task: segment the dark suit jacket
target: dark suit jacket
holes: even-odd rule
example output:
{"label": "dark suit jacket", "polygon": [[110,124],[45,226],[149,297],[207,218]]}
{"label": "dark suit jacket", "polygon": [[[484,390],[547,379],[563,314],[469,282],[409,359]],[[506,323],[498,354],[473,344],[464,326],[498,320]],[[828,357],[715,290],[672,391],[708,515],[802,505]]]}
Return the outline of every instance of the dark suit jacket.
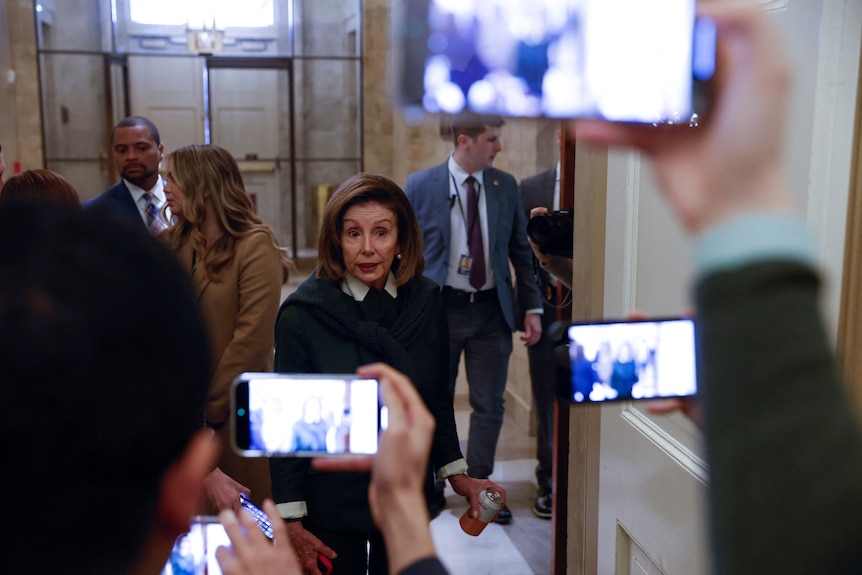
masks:
{"label": "dark suit jacket", "polygon": [[862,573],[862,431],[838,375],[830,343],[822,324],[818,307],[819,280],[813,268],[782,262],[766,262],[713,274],[701,280],[697,293],[698,378],[706,425],[706,444],[711,476],[709,495],[714,574],[774,573]]}
{"label": "dark suit jacket", "polygon": [[435,557],[421,560],[409,565],[402,570],[398,575],[447,575],[448,572],[440,561]]}
{"label": "dark suit jacket", "polygon": [[[531,209],[537,207],[546,207],[549,211],[553,209],[556,178],[556,169],[555,167],[522,180],[520,186],[521,194],[526,216],[529,222],[529,214]],[[538,262],[534,261],[534,277],[538,274],[537,282],[542,289],[542,294],[546,301],[551,294],[555,295],[556,291],[553,287],[553,281],[549,273],[538,267]],[[519,329],[522,329],[526,310],[519,306],[517,310],[517,320]],[[545,314],[551,314],[545,320],[550,321],[554,320],[555,310],[550,304],[545,304]]]}
{"label": "dark suit jacket", "polygon": [[[513,175],[490,167],[483,172],[487,213],[489,246],[488,251],[491,261],[501,309],[508,325],[514,331],[516,327],[514,290],[509,265],[510,259],[514,268],[522,305],[527,309],[542,308],[541,297],[533,279],[532,254],[526,235],[526,219],[517,184]],[[450,233],[450,179],[447,161],[435,167],[411,174],[408,178],[404,190],[414,207],[424,239],[425,275],[443,286],[448,272]]]}
{"label": "dark suit jacket", "polygon": [[146,226],[134,201],[125,183],[121,181],[108,189],[97,197],[85,201],[83,205],[85,209],[94,209],[107,210],[120,215],[130,218],[134,217],[139,223]]}

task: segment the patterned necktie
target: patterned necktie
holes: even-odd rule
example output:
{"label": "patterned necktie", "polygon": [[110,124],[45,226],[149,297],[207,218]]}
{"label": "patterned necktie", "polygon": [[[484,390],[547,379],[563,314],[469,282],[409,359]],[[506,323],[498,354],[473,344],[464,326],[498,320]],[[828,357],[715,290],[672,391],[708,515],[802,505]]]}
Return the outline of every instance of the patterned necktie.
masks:
{"label": "patterned necktie", "polygon": [[162,231],[168,227],[166,223],[160,214],[153,195],[145,192],[144,197],[146,201],[145,213],[146,215],[148,228],[152,234],[157,235]]}
{"label": "patterned necktie", "polygon": [[468,240],[469,252],[472,262],[470,277],[470,284],[479,292],[485,283],[486,276],[485,271],[485,261],[478,201],[478,193],[475,185],[476,179],[470,175],[466,180],[468,196],[468,211],[467,215],[468,223]]}

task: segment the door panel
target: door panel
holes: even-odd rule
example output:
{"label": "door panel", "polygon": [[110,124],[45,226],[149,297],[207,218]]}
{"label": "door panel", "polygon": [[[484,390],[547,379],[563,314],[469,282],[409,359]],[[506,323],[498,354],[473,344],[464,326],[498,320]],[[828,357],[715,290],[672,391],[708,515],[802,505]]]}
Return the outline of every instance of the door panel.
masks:
{"label": "door panel", "polygon": [[289,212],[284,214],[281,190],[281,158],[288,156],[289,146],[287,139],[288,130],[284,128],[287,116],[287,69],[246,69],[217,67],[209,70],[211,132],[212,142],[229,150],[241,163],[244,183],[254,202],[257,212],[266,224],[271,227],[282,245],[289,245]]}
{"label": "door panel", "polygon": [[278,98],[279,74],[286,74],[286,71],[259,69],[214,68],[209,71],[211,102],[211,134],[213,143],[223,146],[239,159],[246,158],[248,154],[255,154],[260,160],[277,158],[279,154],[279,121]]}
{"label": "door panel", "polygon": [[[601,461],[599,476],[598,568],[600,574],[657,573],[694,575],[708,572],[708,543],[705,531],[706,466],[701,450],[700,431],[683,416],[653,417],[645,412],[643,402],[624,402],[602,406],[600,439]],[[604,316],[611,318],[624,316],[634,308],[655,316],[678,316],[688,309],[688,246],[678,225],[655,188],[651,172],[637,154],[612,154],[608,160],[608,200],[606,244]]]}
{"label": "door panel", "polygon": [[[604,574],[637,572],[632,564],[649,564],[668,575],[707,573],[710,554],[706,532],[707,519],[705,505],[707,474],[697,428],[682,416],[654,417],[645,414],[638,403],[602,407],[597,489],[599,510],[597,556],[598,572]],[[817,236],[828,238],[843,234],[848,173],[849,146],[838,146],[852,129],[851,123],[834,121],[851,115],[856,96],[859,55],[859,24],[862,14],[857,4],[826,0],[791,3],[784,0],[761,1],[787,38],[793,38],[787,48],[795,79],[788,115],[785,177],[801,197],[799,204]],[[636,154],[611,154],[608,163],[604,316],[619,318],[635,308],[652,315],[678,314],[690,307],[691,277],[689,244],[664,203],[646,166]],[[841,251],[822,238],[819,246],[826,271],[833,280],[825,286],[827,316],[836,311],[834,292],[840,272]],[[633,560],[635,547],[649,560]]]}
{"label": "door panel", "polygon": [[146,117],[153,121],[159,130],[166,153],[185,145],[204,142],[203,59],[195,56],[190,57],[128,56],[131,114]]}

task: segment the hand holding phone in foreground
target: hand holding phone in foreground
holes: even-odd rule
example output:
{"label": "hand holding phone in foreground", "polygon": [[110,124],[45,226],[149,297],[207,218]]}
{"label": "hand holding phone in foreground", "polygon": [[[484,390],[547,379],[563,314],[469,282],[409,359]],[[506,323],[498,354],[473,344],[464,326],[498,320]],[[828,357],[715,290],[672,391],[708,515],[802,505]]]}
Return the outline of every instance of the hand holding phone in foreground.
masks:
{"label": "hand holding phone in foreground", "polygon": [[386,543],[391,573],[396,573],[420,559],[435,556],[435,551],[430,533],[427,505],[423,493],[423,483],[436,423],[415,388],[408,378],[386,364],[376,363],[358,368],[357,375],[378,379],[381,385],[383,400],[388,409],[388,427],[381,435],[378,452],[374,458],[332,459],[315,459],[312,464],[316,469],[327,471],[371,471],[371,483],[369,489],[369,502],[374,520],[382,532]]}
{"label": "hand holding phone in foreground", "polygon": [[[215,553],[224,575],[302,575],[302,571],[293,548],[288,538],[284,521],[273,521],[273,539],[271,543],[257,525],[252,515],[248,512],[241,512],[238,519],[236,514],[229,509],[221,512],[219,518],[231,541],[232,547],[220,547]],[[278,517],[278,512],[272,500],[265,500],[263,509],[271,517]]]}
{"label": "hand holding phone in foreground", "polygon": [[[676,412],[682,413],[700,428],[704,427],[701,407],[696,398],[666,398],[649,400],[646,406],[646,410],[653,415],[669,415]],[[634,310],[628,314],[627,319],[634,321],[645,321],[649,319],[649,316],[637,310]],[[690,309],[685,315],[691,317],[692,313]]]}
{"label": "hand holding phone in foreground", "polygon": [[689,233],[696,236],[716,224],[738,216],[761,211],[792,212],[794,201],[782,173],[782,147],[791,73],[778,36],[760,7],[741,7],[733,2],[702,3],[700,13],[716,22],[718,35],[717,97],[710,112],[698,127],[637,125],[591,120],[576,120],[573,124],[578,141],[608,146],[636,148],[651,157],[659,186]]}

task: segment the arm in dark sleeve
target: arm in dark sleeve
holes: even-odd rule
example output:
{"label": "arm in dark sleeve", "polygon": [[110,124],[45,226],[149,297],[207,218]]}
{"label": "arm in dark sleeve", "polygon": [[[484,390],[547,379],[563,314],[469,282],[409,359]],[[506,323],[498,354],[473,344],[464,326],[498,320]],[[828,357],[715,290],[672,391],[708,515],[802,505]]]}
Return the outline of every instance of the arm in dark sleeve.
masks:
{"label": "arm in dark sleeve", "polygon": [[533,260],[533,253],[527,238],[527,220],[521,196],[514,181],[515,191],[513,200],[516,204],[513,214],[513,224],[508,247],[509,257],[515,270],[517,286],[516,292],[520,300],[521,309],[527,310],[542,309],[542,297],[534,279]]}
{"label": "arm in dark sleeve", "polygon": [[[275,371],[283,373],[309,373],[312,369],[308,341],[302,328],[302,315],[296,306],[284,306],[279,312],[276,325],[275,342]],[[310,466],[309,458],[270,458],[269,462],[273,496],[274,501],[284,516],[294,516],[294,512],[286,513],[284,509],[295,509],[298,505],[284,505],[301,502],[305,505],[307,477]]]}
{"label": "arm in dark sleeve", "polygon": [[431,451],[431,460],[436,470],[458,459],[462,458],[454,415],[454,399],[450,389],[448,368],[449,362],[448,332],[447,317],[442,302],[442,294],[438,288],[434,294],[434,310],[431,315],[432,319],[431,324],[436,327],[435,350],[439,350],[434,354],[435,360],[433,367],[435,374],[433,381],[438,382],[429,395],[429,402],[428,407],[434,417],[436,425]]}
{"label": "arm in dark sleeve", "polygon": [[447,575],[449,573],[440,561],[435,557],[430,557],[416,562],[402,570],[398,575]]}
{"label": "arm in dark sleeve", "polygon": [[697,293],[698,367],[706,421],[707,453],[711,470],[710,501],[715,573],[849,573],[862,568],[862,433],[837,373],[835,361],[818,309],[819,279],[809,266],[772,261],[712,274],[701,281]]}

